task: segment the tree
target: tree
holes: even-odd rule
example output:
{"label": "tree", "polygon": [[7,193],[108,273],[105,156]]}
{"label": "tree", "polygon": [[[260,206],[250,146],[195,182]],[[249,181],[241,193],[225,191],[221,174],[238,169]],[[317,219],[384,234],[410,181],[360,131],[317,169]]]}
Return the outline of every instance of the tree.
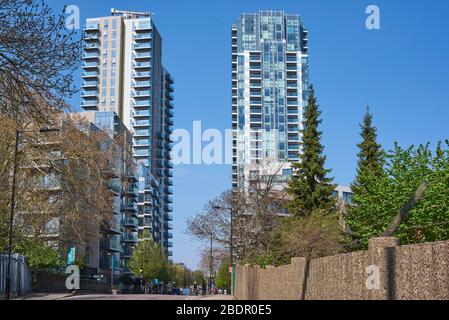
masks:
{"label": "tree", "polygon": [[265,183],[265,188],[255,188],[253,192],[249,193],[237,190],[227,191],[210,201],[205,207],[202,212],[198,214],[193,218],[187,220],[187,233],[197,240],[202,241],[205,245],[205,252],[207,252],[211,237],[214,245],[214,252],[220,252],[219,255],[225,257],[230,257],[231,235],[231,213],[229,209],[233,210],[233,240],[234,254],[238,261],[251,263],[255,261],[256,257],[265,252],[271,240],[271,234],[279,220],[277,213],[278,206],[273,205],[279,199]]}
{"label": "tree", "polygon": [[304,112],[304,118],[303,129],[301,130],[302,140],[301,144],[302,148],[300,155],[300,162],[292,164],[294,173],[286,190],[293,198],[288,205],[289,211],[294,215],[298,216],[311,214],[315,209],[324,209],[331,210],[335,204],[335,200],[332,196],[335,187],[332,183],[333,178],[328,178],[326,175],[332,171],[324,168],[326,158],[323,154],[324,148],[320,141],[322,134],[318,129],[319,124],[323,121],[319,119],[321,112],[319,108],[313,87],[311,86],[309,92],[308,102]]}
{"label": "tree", "polygon": [[55,268],[59,267],[63,265],[63,260],[61,257],[59,252],[53,248],[46,245],[42,241],[30,240],[26,239],[21,241],[16,247],[15,253],[16,252],[23,255],[27,258],[27,264],[32,271],[36,271],[51,268]]}
{"label": "tree", "polygon": [[216,278],[215,283],[216,287],[224,289],[230,290],[231,286],[231,274],[229,271],[229,267],[231,266],[231,262],[229,258],[227,258],[222,261],[218,269]]}
{"label": "tree", "polygon": [[202,270],[197,270],[192,273],[193,281],[197,283],[199,285],[204,286],[206,283],[205,276]]}
{"label": "tree", "polygon": [[344,245],[349,241],[343,233],[338,222],[338,214],[330,214],[328,210],[320,209],[322,210],[314,210],[311,214],[303,216],[293,216],[283,221],[278,227],[273,234],[272,245],[268,254],[260,256],[257,263],[263,266],[270,265],[282,265],[289,264],[292,257],[303,257],[310,259],[322,257],[337,254],[345,251]]}
{"label": "tree", "polygon": [[158,279],[161,281],[165,281],[169,280],[169,274],[168,259],[160,245],[150,239],[150,234],[146,231],[143,237],[145,240],[138,242],[138,243],[128,264],[130,271],[137,275],[141,274],[146,280]]}
{"label": "tree", "polygon": [[[39,126],[34,122],[29,123],[27,131],[21,133],[17,160],[16,205],[14,224],[14,244],[26,239],[51,242],[58,246],[63,256],[67,246],[75,244],[81,246],[85,244],[89,237],[99,237],[100,226],[112,220],[113,214],[111,193],[108,187],[110,174],[113,169],[110,159],[114,159],[114,155],[117,151],[117,145],[105,132],[94,130],[88,122],[80,118],[66,116],[61,113],[53,115],[52,122],[57,125],[58,132],[44,133],[38,131]],[[15,139],[15,130],[19,128],[14,119],[0,117],[1,122],[0,131],[1,147],[0,160],[0,239],[0,250],[6,250],[9,218],[11,204],[12,174]]]}
{"label": "tree", "polygon": [[373,116],[367,108],[362,124],[360,125],[361,131],[362,142],[358,144],[359,151],[358,156],[358,162],[357,175],[352,185],[353,192],[355,193],[355,202],[356,204],[358,195],[369,192],[369,186],[370,176],[379,177],[384,174],[383,168],[384,162],[384,153],[381,146],[377,141],[377,130],[373,123]]}
{"label": "tree", "polygon": [[[377,141],[377,130],[373,123],[373,116],[370,111],[368,106],[364,117],[363,122],[360,126],[362,131],[361,132],[362,142],[358,146],[359,150],[358,157],[359,158],[358,165],[358,176],[360,176],[364,171],[368,171],[372,173],[377,176],[383,174],[384,154],[381,145]],[[363,181],[360,181],[360,184],[363,184]]]}
{"label": "tree", "polygon": [[66,28],[64,13],[55,15],[49,6],[42,1],[34,0],[1,0],[0,6],[0,114],[12,118],[25,127],[28,120],[32,119],[42,126],[46,126],[56,110],[67,110],[69,106],[65,103],[65,99],[69,98],[77,91],[73,84],[73,76],[79,65],[81,54],[81,41],[76,38],[76,30],[71,31]]}
{"label": "tree", "polygon": [[[406,217],[395,230],[395,235],[402,244],[410,244],[424,242],[445,240],[449,239],[449,172],[449,149],[443,149],[440,142],[433,153],[429,144],[416,147],[412,146],[406,149],[401,148],[396,142],[395,148],[387,153],[384,168],[385,174],[378,176],[369,176],[369,181],[370,188],[369,193],[362,194],[357,197],[357,204],[350,207],[347,221],[357,245],[353,249],[366,248],[370,238],[383,234],[413,195],[426,180],[428,187],[419,202],[415,204]],[[449,147],[449,142],[445,142]]]}

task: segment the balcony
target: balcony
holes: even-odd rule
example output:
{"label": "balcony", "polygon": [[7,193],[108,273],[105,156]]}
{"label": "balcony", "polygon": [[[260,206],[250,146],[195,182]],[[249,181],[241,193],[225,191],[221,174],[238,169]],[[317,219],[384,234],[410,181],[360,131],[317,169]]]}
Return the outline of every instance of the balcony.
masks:
{"label": "balcony", "polygon": [[133,97],[143,98],[146,97],[150,97],[151,95],[151,91],[145,91],[135,90],[133,94]]}
{"label": "balcony", "polygon": [[[101,257],[99,261],[99,265],[100,269],[111,269],[111,266],[112,258],[108,257]],[[120,261],[120,259],[115,258],[114,261],[114,265],[113,267],[114,271],[119,270],[123,269],[122,268]]]}
{"label": "balcony", "polygon": [[133,56],[133,57],[135,60],[142,59],[151,59],[152,57],[150,52],[142,52],[140,53],[135,53]]}
{"label": "balcony", "polygon": [[151,68],[151,63],[149,62],[137,62],[133,63],[133,68],[136,69],[147,68]]}
{"label": "balcony", "polygon": [[148,139],[135,139],[135,142],[133,143],[133,147],[137,148],[142,147],[149,147],[150,143],[149,143]]}
{"label": "balcony", "polygon": [[84,45],[84,49],[87,50],[96,50],[100,49],[100,46],[98,42],[93,42],[95,43],[87,43]]}
{"label": "balcony", "polygon": [[150,71],[147,71],[143,72],[133,72],[133,77],[136,78],[147,78],[151,77],[151,73]]}
{"label": "balcony", "polygon": [[136,53],[139,52],[143,51],[144,50],[149,52],[144,52],[145,54],[150,55],[150,59],[151,57],[151,52],[152,46],[150,42],[144,42],[140,43],[134,43],[132,46],[132,48]]}
{"label": "balcony", "polygon": [[134,36],[134,40],[147,40],[152,39],[152,34],[150,33],[135,33]]}
{"label": "balcony", "polygon": [[151,114],[149,110],[137,110],[133,111],[132,115],[134,116],[132,117],[149,117]]}
{"label": "balcony", "polygon": [[132,105],[134,108],[138,108],[143,107],[147,108],[151,106],[150,103],[150,101],[146,100],[139,100],[141,101],[136,101],[132,103]]}
{"label": "balcony", "polygon": [[137,218],[125,218],[124,221],[124,226],[128,228],[137,228],[139,226],[139,222]]}
{"label": "balcony", "polygon": [[98,102],[98,100],[96,99],[91,99],[89,100],[82,100],[81,105],[81,107],[85,109],[85,110],[95,108],[97,108]]}
{"label": "balcony", "polygon": [[99,83],[98,81],[84,81],[81,86],[81,87],[85,88],[90,87],[98,87]]}
{"label": "balcony", "polygon": [[99,33],[97,32],[93,33],[91,32],[89,33],[85,33],[84,36],[84,41],[99,41],[100,37]]}
{"label": "balcony", "polygon": [[129,203],[124,203],[123,206],[123,210],[128,211],[137,212],[137,205],[134,203],[127,202]]}
{"label": "balcony", "polygon": [[85,78],[98,78],[99,74],[98,72],[94,71],[86,71],[82,73],[82,77]]}
{"label": "balcony", "polygon": [[140,22],[136,25],[134,30],[137,31],[139,31],[152,30],[152,26],[151,22],[147,21],[143,21],[145,22]]}
{"label": "balcony", "polygon": [[98,59],[99,57],[99,53],[97,52],[85,52],[82,57],[82,58],[87,60],[88,59]]}
{"label": "balcony", "polygon": [[151,82],[149,81],[137,81],[133,82],[133,84],[134,89],[135,88],[150,87],[151,87]]}
{"label": "balcony", "polygon": [[150,135],[150,134],[149,130],[136,130],[134,134],[134,137],[149,137]]}
{"label": "balcony", "polygon": [[138,242],[138,238],[137,234],[133,234],[125,233],[123,236],[123,241],[129,243],[136,243]]}
{"label": "balcony", "polygon": [[97,90],[82,90],[81,92],[81,96],[84,97],[97,97],[99,93],[99,91]]}
{"label": "balcony", "polygon": [[83,29],[85,30],[83,31],[99,31],[99,23],[89,23],[85,25]]}
{"label": "balcony", "polygon": [[92,62],[84,62],[82,66],[83,69],[96,68],[98,68],[98,62],[94,61]]}
{"label": "balcony", "polygon": [[169,248],[173,247],[173,242],[171,241],[167,241],[164,243],[165,247]]}
{"label": "balcony", "polygon": [[123,251],[122,256],[123,258],[128,259],[132,257],[133,253],[133,249],[131,247],[127,246],[126,246]]}
{"label": "balcony", "polygon": [[137,149],[133,155],[135,157],[149,157],[150,155],[149,151],[145,149]]}
{"label": "balcony", "polygon": [[102,251],[117,252],[121,252],[122,250],[122,246],[121,248],[120,242],[115,239],[110,239],[112,238],[108,239],[101,239],[100,242],[100,250]]}
{"label": "balcony", "polygon": [[138,121],[134,121],[133,126],[134,127],[149,127],[151,125],[150,120],[136,120]]}

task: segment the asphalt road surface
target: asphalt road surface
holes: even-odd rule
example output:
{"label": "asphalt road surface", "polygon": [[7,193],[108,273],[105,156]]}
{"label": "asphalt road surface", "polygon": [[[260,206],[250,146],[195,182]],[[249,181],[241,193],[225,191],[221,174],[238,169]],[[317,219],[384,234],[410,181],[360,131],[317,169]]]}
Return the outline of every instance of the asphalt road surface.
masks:
{"label": "asphalt road surface", "polygon": [[25,297],[18,297],[13,300],[139,300],[143,301],[156,300],[176,300],[174,301],[186,300],[233,300],[233,296],[228,295],[195,296],[169,295],[152,295],[148,294],[144,295],[104,295],[100,294],[84,295],[79,295],[69,296],[61,294],[49,294],[41,295],[38,294]]}

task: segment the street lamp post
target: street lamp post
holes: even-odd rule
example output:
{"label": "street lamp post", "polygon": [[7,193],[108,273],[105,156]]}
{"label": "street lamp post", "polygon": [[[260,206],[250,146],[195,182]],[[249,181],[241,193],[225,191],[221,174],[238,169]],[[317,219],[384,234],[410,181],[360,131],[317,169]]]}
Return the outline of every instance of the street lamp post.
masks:
{"label": "street lamp post", "polygon": [[235,274],[234,265],[234,261],[233,246],[234,248],[233,241],[233,214],[233,209],[232,207],[228,207],[214,206],[213,209],[220,210],[229,210],[231,215],[230,220],[230,255],[232,272],[231,275],[231,295],[235,294],[234,293],[234,284]]}
{"label": "street lamp post", "polygon": [[[17,163],[18,151],[19,147],[20,133],[30,132],[32,131],[22,131],[17,129],[15,136],[15,148],[14,152],[13,173],[12,190],[11,199],[11,206],[9,223],[8,250],[8,257],[6,278],[5,289],[5,300],[9,300],[11,292],[11,268],[12,252],[13,232],[13,228],[15,205],[16,182],[17,168]],[[60,129],[42,129],[38,131],[42,133],[60,131]]]}
{"label": "street lamp post", "polygon": [[209,265],[210,269],[209,278],[209,292],[211,292],[212,286],[212,282],[213,264],[213,234],[211,231],[210,244],[210,261]]}

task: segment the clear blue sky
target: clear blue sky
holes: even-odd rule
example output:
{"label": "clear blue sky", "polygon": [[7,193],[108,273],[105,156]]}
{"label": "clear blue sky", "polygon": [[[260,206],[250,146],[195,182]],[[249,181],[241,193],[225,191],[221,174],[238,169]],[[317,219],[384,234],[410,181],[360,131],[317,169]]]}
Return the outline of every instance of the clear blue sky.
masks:
{"label": "clear blue sky", "polygon": [[[309,30],[310,72],[322,110],[325,151],[328,157],[327,166],[333,169],[334,180],[341,184],[350,184],[355,172],[359,125],[367,103],[371,106],[379,132],[379,140],[388,150],[396,140],[403,146],[449,139],[449,4],[447,0],[417,1],[389,0],[290,0],[286,1],[238,0],[201,0],[103,1],[72,0],[68,3],[80,6],[82,25],[87,17],[108,16],[111,8],[150,11],[155,13],[155,22],[163,38],[163,63],[175,77],[175,127],[191,129],[193,120],[202,120],[204,128],[216,128],[223,130],[231,127],[231,78],[230,27],[240,13],[264,10],[283,10],[289,13],[298,13]],[[199,212],[207,201],[231,186],[231,167],[224,166],[176,166],[174,178],[174,260],[185,262],[190,268],[196,268],[200,246],[184,234],[186,218]],[[370,31],[365,28],[365,8],[371,4],[379,5],[381,12],[381,31]],[[63,2],[59,0],[48,1],[54,8],[61,9]],[[79,96],[72,102],[79,106]]]}

